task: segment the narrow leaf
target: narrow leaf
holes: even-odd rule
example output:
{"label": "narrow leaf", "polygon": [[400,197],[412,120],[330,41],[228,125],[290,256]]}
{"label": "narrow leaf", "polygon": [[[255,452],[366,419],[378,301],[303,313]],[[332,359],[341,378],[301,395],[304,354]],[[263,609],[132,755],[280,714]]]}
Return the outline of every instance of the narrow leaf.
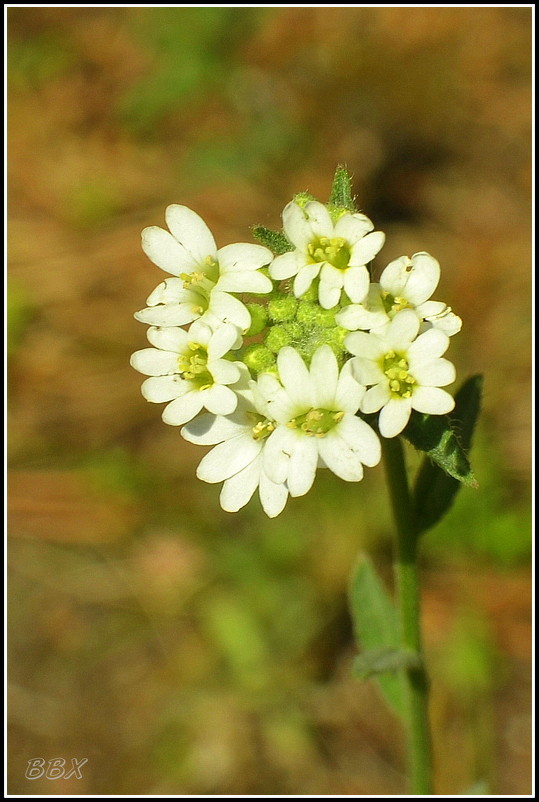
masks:
{"label": "narrow leaf", "polygon": [[[414,489],[414,506],[419,532],[423,532],[436,524],[451,506],[462,483],[472,487],[478,487],[465,454],[470,450],[474,430],[479,414],[483,377],[476,375],[466,380],[455,396],[455,407],[448,419],[449,427],[443,432],[440,445],[431,450],[426,449],[427,456],[422,463],[418,472]],[[440,456],[440,451],[443,447],[447,451]]]}
{"label": "narrow leaf", "polygon": [[281,255],[287,252],[294,250],[294,246],[283,233],[272,230],[260,225],[257,225],[252,227],[251,231],[255,239],[263,245],[271,250],[275,255]]}
{"label": "narrow leaf", "polygon": [[421,664],[419,656],[413,653],[391,648],[372,650],[364,652],[357,657],[354,662],[353,671],[355,676],[361,679],[366,679],[372,676],[388,672],[395,672],[412,668],[419,668]]}
{"label": "narrow leaf", "polygon": [[352,179],[345,166],[339,165],[336,170],[333,182],[329,203],[329,207],[343,208],[353,213],[357,211],[357,209],[352,192]]}
{"label": "narrow leaf", "polygon": [[[399,651],[399,628],[396,610],[384,586],[378,577],[367,555],[362,555],[353,574],[350,590],[350,605],[356,638],[364,651],[359,660],[368,652]],[[386,673],[376,675],[375,680],[390,707],[400,716],[405,716],[404,699],[405,691],[403,677],[399,674]]]}

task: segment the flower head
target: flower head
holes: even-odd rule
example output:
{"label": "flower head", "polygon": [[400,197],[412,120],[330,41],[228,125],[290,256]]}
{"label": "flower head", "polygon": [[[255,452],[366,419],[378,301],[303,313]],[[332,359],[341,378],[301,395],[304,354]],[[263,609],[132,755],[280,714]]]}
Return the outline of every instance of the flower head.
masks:
{"label": "flower head", "polygon": [[188,331],[175,327],[151,327],[146,335],[154,348],[143,349],[134,353],[131,358],[131,365],[138,371],[151,377],[143,382],[141,390],[144,397],[149,401],[158,403],[169,402],[162,414],[164,422],[173,425],[181,425],[192,419],[204,408],[214,413],[226,415],[233,412],[237,404],[237,396],[230,388],[240,377],[240,367],[224,357],[230,350],[239,347],[241,339],[236,328],[230,324],[222,324],[214,330],[201,320],[193,323]]}
{"label": "flower head", "polygon": [[245,243],[232,244],[218,250],[212,234],[200,216],[187,207],[175,204],[167,207],[165,216],[170,232],[155,226],[145,228],[142,233],[142,249],[155,265],[174,276],[161,283],[147,298],[148,307],[136,313],[135,317],[142,322],[158,326],[179,326],[187,324],[203,316],[213,325],[217,321],[232,323],[245,332],[250,326],[250,315],[244,304],[230,293],[266,293],[272,290],[272,281],[260,272],[260,268],[270,263],[273,257],[271,251],[260,245]]}
{"label": "flower head", "polygon": [[442,388],[455,380],[455,369],[452,363],[441,357],[449,345],[449,337],[438,329],[432,328],[418,336],[420,320],[413,310],[398,311],[385,329],[372,333],[354,332],[345,338],[346,347],[356,357],[349,362],[358,381],[369,387],[361,401],[361,410],[368,414],[381,410],[378,423],[380,432],[386,438],[397,436],[405,427],[413,409],[423,413],[442,414],[450,412],[454,406],[454,398]]}
{"label": "flower head", "polygon": [[424,251],[410,257],[403,256],[391,262],[382,273],[379,284],[371,283],[367,296],[362,303],[347,305],[336,316],[338,324],[350,330],[376,330],[388,324],[398,312],[404,309],[413,309],[423,323],[423,329],[438,328],[449,336],[458,332],[463,322],[444,303],[429,300],[438,284],[440,276],[440,266],[437,260]]}
{"label": "flower head", "polygon": [[278,281],[294,277],[294,293],[298,298],[307,291],[316,277],[320,277],[318,292],[321,307],[331,309],[339,303],[343,289],[351,300],[356,303],[363,301],[367,294],[369,286],[369,275],[366,265],[379,252],[386,236],[381,232],[373,232],[374,225],[365,215],[358,213],[344,213],[334,223],[327,207],[316,201],[311,201],[302,206],[294,201],[286,206],[283,212],[283,225],[285,234],[295,247],[294,251],[276,257],[270,266],[270,276]]}
{"label": "flower head", "polygon": [[286,347],[280,351],[277,361],[279,379],[268,374],[260,376],[258,383],[260,391],[266,400],[269,413],[276,423],[275,430],[268,439],[264,453],[264,466],[269,477],[276,482],[286,482],[291,496],[300,496],[308,492],[313,484],[317,467],[321,464],[346,481],[360,481],[363,475],[363,464],[374,467],[380,459],[380,443],[374,431],[362,420],[356,416],[365,388],[354,379],[348,362],[339,373],[337,359],[329,346],[323,345],[318,348],[314,354],[309,368],[294,348]]}

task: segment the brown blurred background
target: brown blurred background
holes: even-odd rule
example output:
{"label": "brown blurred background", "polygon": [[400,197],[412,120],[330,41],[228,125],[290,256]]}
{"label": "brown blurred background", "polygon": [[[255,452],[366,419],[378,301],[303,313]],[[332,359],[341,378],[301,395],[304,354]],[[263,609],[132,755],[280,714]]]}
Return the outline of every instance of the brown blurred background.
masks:
{"label": "brown blurred background", "polygon": [[[371,683],[357,683],[349,671],[356,651],[345,601],[349,572],[359,550],[368,548],[390,585],[391,526],[381,468],[372,469],[359,486],[321,475],[308,497],[290,501],[282,516],[269,522],[254,501],[237,516],[220,510],[217,487],[197,482],[193,472],[204,450],[185,443],[140,396],[141,377],[129,367],[130,352],[145,346],[145,328],[131,317],[163,276],[140,251],[140,231],[146,225],[164,225],[164,207],[173,202],[189,205],[205,218],[220,244],[250,239],[249,225],[279,226],[281,210],[295,191],[308,190],[325,202],[337,162],[349,165],[360,206],[388,236],[377,268],[398,256],[426,249],[442,262],[442,280],[435,297],[449,303],[465,322],[450,351],[461,380],[473,372],[485,373],[484,411],[472,454],[480,489],[462,491],[448,518],[424,538],[424,623],[430,673],[438,793],[530,794],[530,119],[531,9],[502,7],[222,8],[9,8],[9,273],[10,794],[295,794],[378,795],[405,792],[402,733]],[[25,780],[29,759],[87,758],[82,779]]]}

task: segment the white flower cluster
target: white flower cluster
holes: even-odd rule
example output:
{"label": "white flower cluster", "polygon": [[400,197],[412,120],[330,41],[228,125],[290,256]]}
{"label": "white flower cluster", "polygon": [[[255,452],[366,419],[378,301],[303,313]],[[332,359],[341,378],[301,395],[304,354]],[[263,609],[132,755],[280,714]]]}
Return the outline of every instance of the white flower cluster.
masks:
{"label": "white flower cluster", "polygon": [[200,462],[196,475],[205,482],[223,483],[220,499],[223,509],[233,512],[243,507],[258,489],[262,507],[271,518],[281,513],[288,498],[307,494],[319,467],[326,467],[346,481],[361,481],[364,465],[376,466],[382,454],[376,429],[361,416],[378,412],[377,429],[381,437],[391,438],[403,432],[413,411],[441,415],[454,409],[453,397],[441,388],[455,381],[454,365],[442,357],[462,321],[443,303],[429,300],[440,279],[440,264],[426,252],[396,259],[385,268],[378,283],[373,283],[367,265],[382,248],[385,238],[365,215],[299,197],[282,212],[286,252],[277,255],[262,245],[239,243],[219,248],[204,221],[188,207],[173,204],[165,210],[169,232],[154,226],[142,231],[142,248],[155,265],[171,275],[148,296],[147,307],[134,316],[150,326],[147,337],[153,347],[134,352],[130,364],[148,377],[142,384],[142,394],[149,402],[166,403],[162,420],[181,429],[182,436],[192,443],[215,446]]}

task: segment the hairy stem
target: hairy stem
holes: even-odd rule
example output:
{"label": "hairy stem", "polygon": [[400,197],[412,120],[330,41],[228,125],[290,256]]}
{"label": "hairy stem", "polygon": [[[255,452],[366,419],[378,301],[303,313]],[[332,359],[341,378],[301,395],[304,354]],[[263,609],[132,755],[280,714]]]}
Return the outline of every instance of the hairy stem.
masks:
{"label": "hairy stem", "polygon": [[401,648],[420,656],[420,667],[404,670],[407,695],[408,718],[407,728],[410,792],[415,795],[432,795],[431,745],[428,718],[428,682],[423,660],[420,619],[420,592],[417,553],[418,539],[408,482],[402,444],[399,437],[388,439],[382,438],[384,464],[396,528],[395,560],[394,564],[400,623]]}

